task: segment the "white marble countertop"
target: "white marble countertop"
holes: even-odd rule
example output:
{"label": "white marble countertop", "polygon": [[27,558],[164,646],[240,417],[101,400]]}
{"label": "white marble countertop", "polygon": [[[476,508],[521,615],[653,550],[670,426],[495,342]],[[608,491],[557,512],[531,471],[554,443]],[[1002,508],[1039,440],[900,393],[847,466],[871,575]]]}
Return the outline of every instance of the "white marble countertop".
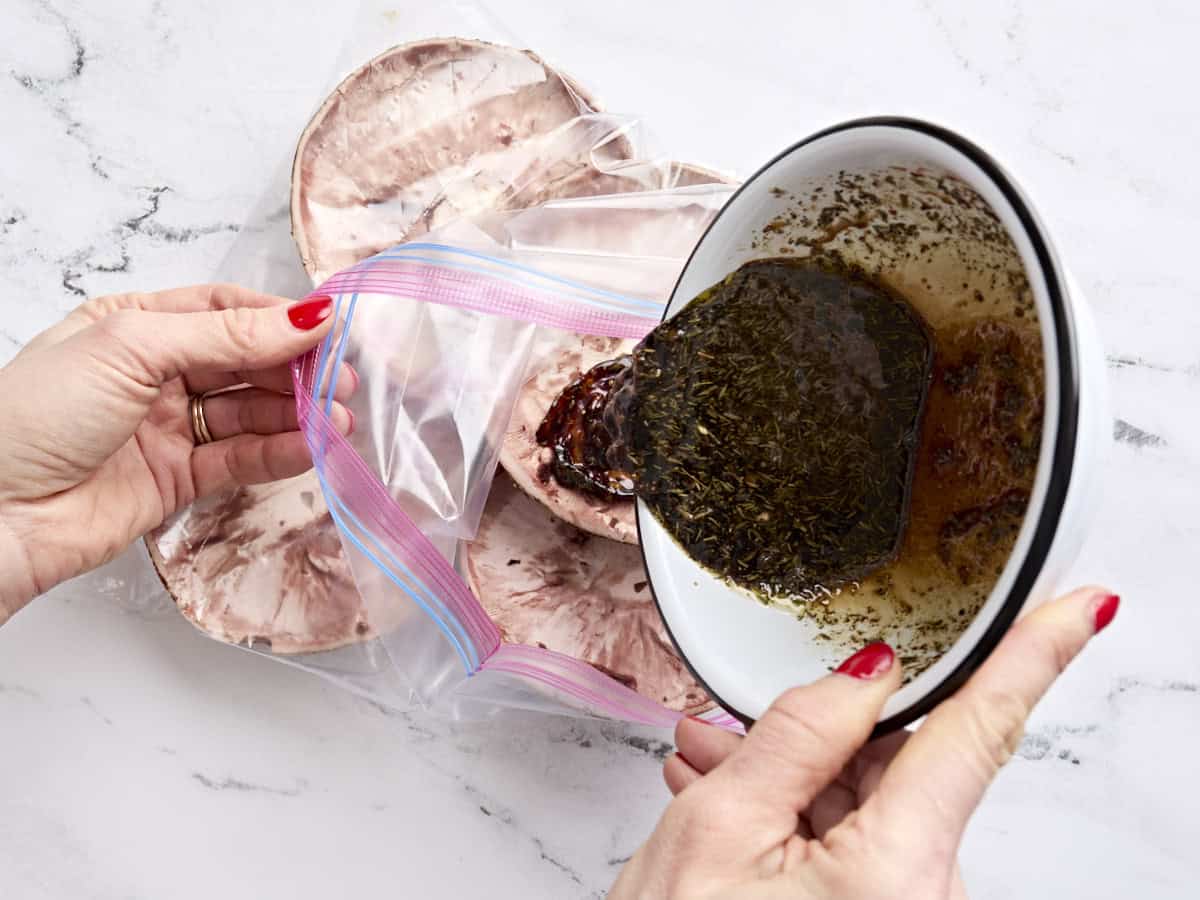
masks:
{"label": "white marble countertop", "polygon": [[[784,145],[835,120],[876,112],[918,114],[958,127],[996,153],[1023,179],[1097,313],[1109,355],[1116,440],[1106,469],[1104,501],[1075,574],[1115,585],[1126,599],[1116,625],[1091,647],[1038,710],[1024,744],[977,814],[962,853],[973,897],[1195,897],[1200,786],[1200,606],[1192,564],[1200,550],[1200,288],[1194,276],[1200,126],[1194,114],[1200,15],[1193,4],[1152,2],[1138,6],[1078,2],[967,4],[938,0],[880,3],[539,2],[509,2],[492,7],[520,38],[597,90],[610,109],[641,112],[676,155],[746,174]],[[0,895],[19,898],[364,897],[600,897],[668,798],[657,773],[669,735],[559,719],[516,716],[464,727],[381,710],[303,673],[204,638],[155,596],[123,601],[67,587],[37,602],[0,631]],[[0,0],[0,360],[87,295],[208,280],[328,76],[341,5],[303,0],[87,3],[80,0]],[[402,13],[395,18],[395,42],[413,38]]]}

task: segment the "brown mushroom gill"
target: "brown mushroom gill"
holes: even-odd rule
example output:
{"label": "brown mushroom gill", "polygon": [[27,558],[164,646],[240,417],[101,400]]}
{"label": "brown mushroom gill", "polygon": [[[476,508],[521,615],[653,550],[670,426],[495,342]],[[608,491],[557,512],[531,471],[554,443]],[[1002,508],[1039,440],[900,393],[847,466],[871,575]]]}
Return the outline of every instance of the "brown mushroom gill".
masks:
{"label": "brown mushroom gill", "polygon": [[650,595],[640,553],[636,547],[589,534],[554,516],[501,473],[496,478],[475,540],[466,546],[468,581],[508,642],[550,649],[587,662],[637,692],[672,709],[696,715],[714,704],[677,657]]}

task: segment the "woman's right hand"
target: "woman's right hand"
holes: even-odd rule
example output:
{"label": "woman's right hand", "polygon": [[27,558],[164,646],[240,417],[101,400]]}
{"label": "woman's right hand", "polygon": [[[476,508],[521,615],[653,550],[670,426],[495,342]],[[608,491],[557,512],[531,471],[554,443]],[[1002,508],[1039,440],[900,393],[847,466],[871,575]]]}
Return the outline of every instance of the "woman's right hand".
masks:
{"label": "woman's right hand", "polygon": [[956,900],[965,896],[955,859],[964,829],[991,781],[1015,750],[1032,707],[1092,636],[1111,621],[1120,600],[1107,590],[1083,589],[1036,609],[1017,623],[966,685],[932,712],[915,733],[899,732],[865,744],[886,700],[901,685],[900,667],[886,644],[870,645],[825,679],[783,694],[743,738],[694,719],[682,720],[675,733],[679,752],[667,761],[664,774],[675,797],[648,842],[631,858],[610,894],[610,900],[805,898],[812,900]]}

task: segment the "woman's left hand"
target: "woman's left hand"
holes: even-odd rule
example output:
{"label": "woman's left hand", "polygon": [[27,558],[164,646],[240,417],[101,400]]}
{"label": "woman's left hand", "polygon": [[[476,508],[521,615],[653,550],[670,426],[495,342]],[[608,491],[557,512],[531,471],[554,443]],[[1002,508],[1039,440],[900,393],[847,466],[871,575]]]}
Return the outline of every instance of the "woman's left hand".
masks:
{"label": "woman's left hand", "polygon": [[[60,582],[102,564],[192,500],[238,486],[296,476],[311,466],[309,451],[298,427],[287,362],[316,345],[333,327],[331,300],[319,297],[297,304],[230,285],[205,285],[149,294],[122,294],[90,301],[33,340],[0,373],[0,624],[33,597]],[[202,401],[212,443],[196,444],[190,413],[190,396],[244,386]],[[348,433],[353,420],[348,410],[337,402],[330,415],[336,428]],[[341,401],[354,389],[356,378],[339,378]]]}

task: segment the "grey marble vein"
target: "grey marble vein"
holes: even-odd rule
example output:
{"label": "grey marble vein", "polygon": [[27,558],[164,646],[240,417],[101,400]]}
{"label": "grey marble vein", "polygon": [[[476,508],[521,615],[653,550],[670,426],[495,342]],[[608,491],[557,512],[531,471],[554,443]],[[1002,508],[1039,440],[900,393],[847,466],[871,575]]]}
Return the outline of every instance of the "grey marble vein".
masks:
{"label": "grey marble vein", "polygon": [[145,197],[146,208],[140,213],[123,221],[119,226],[121,231],[127,233],[122,236],[140,235],[174,244],[188,243],[204,236],[225,232],[236,233],[241,226],[235,223],[220,222],[184,227],[164,225],[156,219],[160,211],[163,195],[172,190],[168,185],[140,188],[139,192]]}
{"label": "grey marble vein", "polygon": [[1097,722],[1081,726],[1061,725],[1051,725],[1026,734],[1019,745],[1015,755],[1028,761],[1037,761],[1049,758],[1070,762],[1076,765],[1080,765],[1080,760],[1070,748],[1060,746],[1065,739],[1084,737],[1096,734],[1101,728]]}
{"label": "grey marble vein", "polygon": [[89,164],[92,171],[104,180],[110,178],[109,165],[101,155],[93,150],[90,136],[81,120],[73,111],[64,91],[82,78],[89,55],[80,35],[67,16],[48,0],[36,0],[36,6],[57,23],[71,45],[64,75],[56,77],[39,77],[11,68],[9,73],[16,83],[42,100],[64,127],[65,134],[80,143],[89,154]]}
{"label": "grey marble vein", "polygon": [[483,792],[477,787],[461,779],[457,779],[466,794],[474,800],[484,800],[475,804],[482,814],[511,829],[523,839],[529,842],[540,860],[564,875],[573,883],[580,886],[584,886],[584,880],[580,872],[562,859],[560,855],[549,850],[543,838],[525,829],[518,820],[512,810],[497,806],[494,800],[488,800]]}
{"label": "grey marble vein", "polygon": [[71,54],[67,73],[57,78],[36,78],[11,69],[11,74],[26,87],[43,87],[51,85],[61,85],[78,78],[82,75],[87,59],[87,53],[79,34],[65,14],[47,0],[34,0],[36,6],[57,22],[63,31],[71,46]]}
{"label": "grey marble vein", "polygon": [[206,788],[215,791],[230,791],[242,793],[261,793],[271,795],[287,797],[299,797],[307,787],[307,783],[298,779],[293,787],[287,788],[281,788],[254,783],[232,777],[226,777],[219,779],[213,778],[200,772],[193,772],[191,778]]}
{"label": "grey marble vein", "polygon": [[980,71],[967,53],[961,48],[955,31],[947,24],[945,17],[941,10],[937,8],[932,0],[921,0],[921,7],[932,18],[934,25],[954,59],[964,72],[969,73],[977,79],[980,87],[987,86],[989,76],[984,72]]}
{"label": "grey marble vein", "polygon": [[1109,702],[1115,702],[1124,695],[1132,692],[1143,691],[1153,693],[1193,695],[1200,695],[1200,682],[1178,679],[1173,679],[1149,681],[1131,676],[1122,676],[1107,695]]}
{"label": "grey marble vein", "polygon": [[1116,369],[1135,368],[1164,373],[1181,374],[1192,376],[1200,375],[1200,363],[1182,367],[1164,364],[1148,360],[1139,355],[1110,355],[1107,359],[1109,368]]}
{"label": "grey marble vein", "polygon": [[1113,429],[1113,436],[1116,441],[1130,444],[1136,447],[1163,447],[1167,445],[1167,441],[1161,436],[1137,427],[1120,418],[1114,420]]}
{"label": "grey marble vein", "polygon": [[562,872],[573,882],[578,885],[583,885],[583,880],[578,871],[565,863],[555,856],[548,853],[542,839],[535,836],[531,836],[531,840],[538,853],[540,859]]}
{"label": "grey marble vein", "polygon": [[113,725],[113,720],[97,708],[93,700],[87,696],[81,696],[80,702],[109,727]]}
{"label": "grey marble vein", "polygon": [[650,738],[635,734],[629,734],[606,726],[601,728],[600,733],[608,741],[620,747],[628,748],[650,757],[657,762],[664,762],[669,755],[674,752],[674,745],[666,741]]}
{"label": "grey marble vein", "polygon": [[40,700],[43,697],[39,691],[24,684],[8,682],[0,682],[0,694],[9,694],[21,696],[31,699],[36,699]]}
{"label": "grey marble vein", "polygon": [[1042,137],[1035,128],[1031,128],[1028,133],[1029,140],[1035,146],[1061,161],[1071,168],[1078,166],[1078,159],[1076,155],[1067,152],[1052,145]]}

